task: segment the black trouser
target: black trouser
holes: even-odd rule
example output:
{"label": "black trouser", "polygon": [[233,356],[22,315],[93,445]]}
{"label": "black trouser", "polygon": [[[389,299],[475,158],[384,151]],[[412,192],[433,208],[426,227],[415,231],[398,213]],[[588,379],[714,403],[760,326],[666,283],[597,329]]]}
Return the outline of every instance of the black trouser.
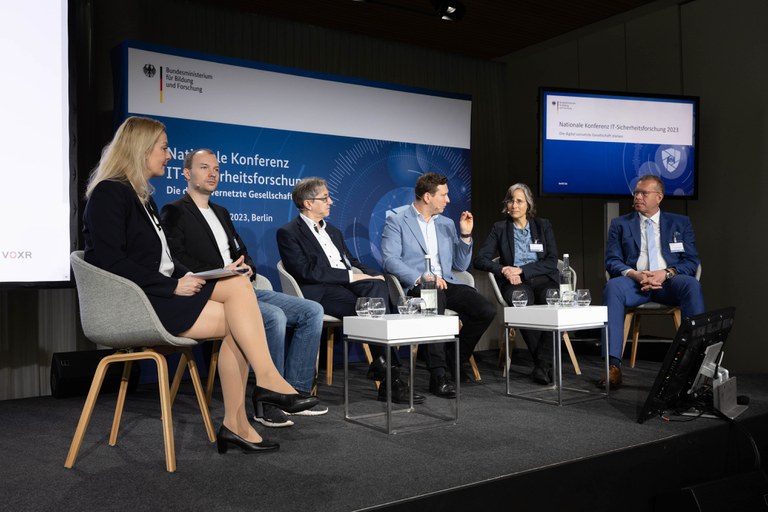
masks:
{"label": "black trouser", "polygon": [[[384,299],[386,313],[390,313],[392,309],[390,305],[389,292],[386,281],[377,279],[365,279],[342,285],[326,285],[320,302],[326,314],[339,318],[356,315],[355,306],[358,297],[376,297]],[[384,346],[371,344],[370,348],[374,360],[380,356],[387,358]],[[392,366],[400,366],[400,361],[397,350],[392,348]]]}
{"label": "black trouser", "polygon": [[[447,283],[447,290],[438,289],[438,313],[442,315],[447,308],[457,312],[462,325],[459,335],[460,345],[460,363],[466,363],[473,352],[476,345],[483,334],[495,317],[496,309],[492,303],[470,286]],[[443,370],[449,367],[446,358],[446,344],[430,344],[427,349],[426,360],[427,367],[431,372]],[[409,290],[408,295],[416,297],[420,296],[420,285]],[[452,346],[447,352],[449,361],[453,362],[454,354]],[[455,368],[452,364],[449,368]]]}
{"label": "black trouser", "polygon": [[[523,282],[517,285],[513,285],[507,282],[502,284],[501,289],[502,295],[507,303],[511,306],[513,292],[517,290],[525,290],[528,298],[528,305],[538,304],[541,305],[546,304],[546,291],[553,288],[558,289],[559,285],[552,280],[549,276],[542,275]],[[522,335],[534,362],[537,366],[550,367],[552,360],[552,352],[551,333],[548,331],[520,329]]]}

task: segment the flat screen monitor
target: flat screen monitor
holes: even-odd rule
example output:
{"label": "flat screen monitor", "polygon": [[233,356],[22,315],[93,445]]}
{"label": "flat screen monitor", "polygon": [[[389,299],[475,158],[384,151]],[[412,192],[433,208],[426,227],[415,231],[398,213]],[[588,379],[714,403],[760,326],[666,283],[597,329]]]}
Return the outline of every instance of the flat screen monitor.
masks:
{"label": "flat screen monitor", "polygon": [[662,414],[666,411],[674,411],[685,412],[697,398],[696,394],[702,390],[702,381],[699,376],[704,366],[708,366],[719,360],[720,353],[734,324],[735,308],[730,307],[695,316],[684,318],[651,389],[638,418],[639,423]]}
{"label": "flat screen monitor", "polygon": [[633,191],[639,177],[648,174],[659,176],[665,184],[666,197],[693,199],[697,197],[698,135],[699,97],[593,91],[570,89],[541,88],[539,97],[540,141],[539,147],[540,193],[544,196],[591,196],[615,198],[628,195]]}

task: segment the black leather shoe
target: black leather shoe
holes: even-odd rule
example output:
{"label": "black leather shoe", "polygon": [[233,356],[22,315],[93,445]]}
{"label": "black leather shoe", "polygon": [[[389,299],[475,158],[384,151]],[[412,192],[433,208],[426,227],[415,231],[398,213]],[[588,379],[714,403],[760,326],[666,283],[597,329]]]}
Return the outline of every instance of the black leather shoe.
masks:
{"label": "black leather shoe", "polygon": [[[386,359],[382,356],[378,356],[370,365],[367,374],[367,378],[378,381],[383,381],[386,377]],[[397,380],[400,375],[400,367],[393,365],[391,369],[391,374],[393,381]]]}
{"label": "black leather shoe", "polygon": [[217,449],[220,454],[226,453],[230,444],[241,449],[245,453],[257,453],[269,451],[275,451],[279,449],[279,444],[265,440],[258,443],[248,441],[239,436],[231,431],[222,424],[217,434]]}
{"label": "black leather shoe", "polygon": [[313,407],[319,403],[317,397],[298,394],[282,394],[257,386],[256,386],[253,393],[254,410],[256,407],[256,403],[261,402],[273,405],[288,413],[293,414]]}
{"label": "black leather shoe", "polygon": [[[409,384],[399,379],[397,379],[392,381],[392,387],[391,391],[392,395],[392,402],[399,404],[409,404]],[[378,393],[378,401],[386,402],[386,381],[381,381]],[[424,396],[414,393],[413,398],[413,404],[423,404],[426,398]]]}
{"label": "black leather shoe", "polygon": [[433,394],[442,398],[456,398],[456,388],[450,383],[445,375],[441,375],[439,376],[432,376],[430,379],[429,391]]}
{"label": "black leather shoe", "polygon": [[551,369],[547,369],[540,365],[536,365],[531,375],[532,380],[536,383],[543,385],[547,385],[551,383]]}

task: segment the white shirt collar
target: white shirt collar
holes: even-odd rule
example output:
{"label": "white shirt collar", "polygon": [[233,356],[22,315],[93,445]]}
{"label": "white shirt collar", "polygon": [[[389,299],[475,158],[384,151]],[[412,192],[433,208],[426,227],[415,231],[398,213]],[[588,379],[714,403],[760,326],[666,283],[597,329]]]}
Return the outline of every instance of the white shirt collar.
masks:
{"label": "white shirt collar", "polygon": [[655,214],[650,217],[646,217],[646,216],[638,212],[638,216],[639,216],[641,220],[641,224],[645,222],[645,219],[650,219],[652,220],[654,224],[658,225],[659,224],[660,214],[661,210],[659,209]]}

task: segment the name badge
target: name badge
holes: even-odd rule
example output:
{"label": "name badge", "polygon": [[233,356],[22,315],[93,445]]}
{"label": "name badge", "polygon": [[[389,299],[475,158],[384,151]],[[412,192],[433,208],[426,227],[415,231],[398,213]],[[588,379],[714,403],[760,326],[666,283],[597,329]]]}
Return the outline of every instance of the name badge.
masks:
{"label": "name badge", "polygon": [[539,253],[543,252],[543,244],[539,243],[532,243],[528,246],[530,251],[535,253]]}
{"label": "name badge", "polygon": [[685,252],[683,242],[671,242],[670,244],[669,242],[670,251],[673,253],[678,253]]}

